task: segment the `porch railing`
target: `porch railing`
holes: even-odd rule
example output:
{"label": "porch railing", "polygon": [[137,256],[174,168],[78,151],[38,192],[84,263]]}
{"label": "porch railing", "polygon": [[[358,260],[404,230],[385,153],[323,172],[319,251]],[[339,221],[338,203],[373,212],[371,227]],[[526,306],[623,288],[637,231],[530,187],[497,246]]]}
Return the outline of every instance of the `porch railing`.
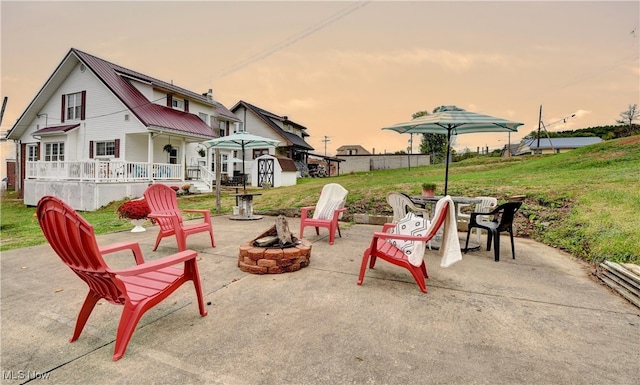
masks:
{"label": "porch railing", "polygon": [[184,174],[182,164],[153,163],[118,161],[94,160],[90,161],[26,161],[26,179],[53,180],[67,180],[113,182],[126,181],[165,180],[184,180]]}
{"label": "porch railing", "polygon": [[209,189],[213,189],[213,186],[215,182],[215,173],[214,173],[205,167],[207,166],[201,165],[199,167],[200,180],[204,182],[208,187]]}

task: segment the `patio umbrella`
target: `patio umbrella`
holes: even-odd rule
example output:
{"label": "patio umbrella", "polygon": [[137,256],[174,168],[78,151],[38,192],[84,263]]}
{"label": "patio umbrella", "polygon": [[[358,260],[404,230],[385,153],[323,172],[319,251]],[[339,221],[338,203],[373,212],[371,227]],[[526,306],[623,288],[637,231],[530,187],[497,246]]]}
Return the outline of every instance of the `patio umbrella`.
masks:
{"label": "patio umbrella", "polygon": [[497,132],[517,132],[517,127],[524,124],[518,122],[467,111],[455,106],[441,106],[438,112],[432,114],[419,117],[407,122],[398,123],[387,127],[383,127],[382,130],[391,130],[400,133],[424,133],[447,134],[447,148],[445,182],[445,196],[447,195],[448,183],[449,161],[449,157],[451,142],[451,135],[458,135],[468,133]]}
{"label": "patio umbrella", "polygon": [[245,131],[240,131],[233,134],[216,138],[203,142],[203,145],[214,148],[237,150],[241,150],[242,156],[242,164],[243,184],[244,192],[246,193],[245,161],[245,149],[270,147],[274,147],[280,141],[255,135]]}

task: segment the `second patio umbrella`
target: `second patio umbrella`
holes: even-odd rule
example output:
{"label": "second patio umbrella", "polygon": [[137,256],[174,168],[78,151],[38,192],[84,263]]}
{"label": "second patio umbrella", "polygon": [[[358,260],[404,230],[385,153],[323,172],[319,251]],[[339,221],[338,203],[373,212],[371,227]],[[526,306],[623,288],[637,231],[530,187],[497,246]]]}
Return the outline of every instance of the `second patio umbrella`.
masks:
{"label": "second patio umbrella", "polygon": [[446,169],[445,176],[445,191],[444,195],[447,195],[448,183],[449,161],[449,156],[451,144],[451,135],[458,135],[468,133],[497,132],[517,132],[517,127],[524,124],[504,119],[467,111],[455,106],[441,106],[438,112],[428,115],[421,116],[410,121],[396,124],[381,129],[386,130],[390,130],[402,133],[424,133],[447,134],[447,140]]}
{"label": "second patio umbrella", "polygon": [[203,145],[213,148],[229,149],[234,150],[241,150],[242,156],[242,164],[243,184],[244,192],[246,193],[245,159],[245,149],[273,147],[280,141],[274,139],[258,136],[245,131],[240,131],[233,134],[216,138],[203,142]]}

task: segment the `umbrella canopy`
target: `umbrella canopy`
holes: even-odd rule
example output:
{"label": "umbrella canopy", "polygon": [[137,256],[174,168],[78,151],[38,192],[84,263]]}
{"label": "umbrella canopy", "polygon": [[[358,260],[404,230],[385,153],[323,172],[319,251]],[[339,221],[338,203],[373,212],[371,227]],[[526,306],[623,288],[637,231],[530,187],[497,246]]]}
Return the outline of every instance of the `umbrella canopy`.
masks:
{"label": "umbrella canopy", "polygon": [[245,160],[245,149],[252,148],[274,147],[280,141],[255,135],[245,131],[240,131],[233,134],[216,138],[203,142],[203,145],[212,148],[216,148],[236,150],[242,150],[242,162],[243,184],[244,191],[246,192]]}
{"label": "umbrella canopy", "polygon": [[445,183],[445,195],[447,195],[448,183],[449,157],[451,142],[451,135],[458,135],[468,133],[497,132],[517,132],[517,127],[523,125],[523,123],[515,122],[504,119],[481,114],[467,111],[455,106],[441,106],[438,112],[428,115],[421,116],[410,121],[396,124],[381,129],[386,130],[390,130],[402,133],[422,133],[447,134],[447,149]]}

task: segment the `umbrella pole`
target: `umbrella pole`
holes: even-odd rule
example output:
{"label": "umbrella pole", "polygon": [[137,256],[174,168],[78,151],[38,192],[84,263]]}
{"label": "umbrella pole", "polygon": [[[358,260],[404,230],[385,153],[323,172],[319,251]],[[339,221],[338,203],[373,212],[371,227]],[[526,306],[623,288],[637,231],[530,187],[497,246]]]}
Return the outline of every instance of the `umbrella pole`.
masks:
{"label": "umbrella pole", "polygon": [[243,140],[241,144],[242,148],[242,168],[243,188],[243,193],[246,194],[246,183],[245,164],[245,151],[244,142]]}
{"label": "umbrella pole", "polygon": [[447,195],[448,185],[449,163],[450,153],[450,144],[451,132],[451,128],[448,129],[447,140],[447,146],[446,161],[445,182],[444,195],[446,196]]}

